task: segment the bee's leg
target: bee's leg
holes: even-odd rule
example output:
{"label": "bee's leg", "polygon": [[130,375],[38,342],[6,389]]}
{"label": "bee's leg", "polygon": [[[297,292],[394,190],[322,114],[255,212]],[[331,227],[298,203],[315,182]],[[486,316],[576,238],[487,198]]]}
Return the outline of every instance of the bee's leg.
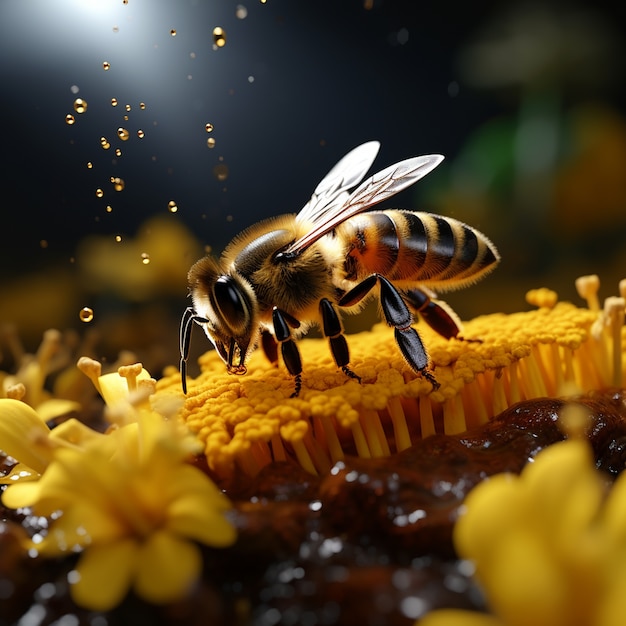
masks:
{"label": "bee's leg", "polygon": [[429,360],[425,348],[417,331],[411,327],[413,318],[399,291],[384,277],[378,273],[368,277],[341,298],[339,302],[339,306],[351,306],[363,299],[378,281],[380,288],[380,301],[384,316],[388,324],[394,327],[394,336],[402,354],[411,368],[427,380],[437,389],[439,385],[432,373],[428,370]]}
{"label": "bee's leg", "polygon": [[324,336],[328,337],[332,354],[337,366],[348,376],[361,382],[361,378],[348,367],[349,361],[349,350],[338,314],[331,302],[324,297],[320,302],[320,311],[323,323],[323,330]]}
{"label": "bee's leg", "polygon": [[206,323],[208,320],[196,314],[192,307],[187,307],[184,312],[181,321],[179,333],[180,367],[181,378],[183,393],[187,395],[187,362],[189,353],[192,329],[194,322],[199,323]]}
{"label": "bee's leg", "polygon": [[449,306],[444,303],[433,300],[429,294],[420,289],[407,290],[403,294],[405,299],[411,309],[422,316],[424,320],[439,334],[447,339],[457,337],[461,331],[461,323],[459,319]]}
{"label": "bee's leg", "polygon": [[291,335],[290,325],[298,327],[299,323],[295,318],[274,306],[272,314],[272,319],[275,337],[280,346],[283,360],[289,372],[295,378],[295,390],[291,397],[297,397],[301,389],[301,380],[302,368],[300,354],[297,346]]}
{"label": "bee's leg", "polygon": [[264,353],[266,357],[272,365],[276,365],[278,361],[278,345],[276,341],[270,332],[264,329],[261,334],[261,343]]}

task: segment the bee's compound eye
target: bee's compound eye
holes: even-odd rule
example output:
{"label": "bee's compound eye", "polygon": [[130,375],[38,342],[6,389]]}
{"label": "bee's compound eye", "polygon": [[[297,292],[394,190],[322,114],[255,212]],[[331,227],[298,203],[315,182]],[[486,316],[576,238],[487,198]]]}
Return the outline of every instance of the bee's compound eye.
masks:
{"label": "bee's compound eye", "polygon": [[245,295],[241,291],[235,281],[230,276],[221,276],[217,280],[214,286],[214,290],[215,302],[222,316],[222,320],[233,332],[236,335],[244,334],[246,327],[250,320],[250,314]]}

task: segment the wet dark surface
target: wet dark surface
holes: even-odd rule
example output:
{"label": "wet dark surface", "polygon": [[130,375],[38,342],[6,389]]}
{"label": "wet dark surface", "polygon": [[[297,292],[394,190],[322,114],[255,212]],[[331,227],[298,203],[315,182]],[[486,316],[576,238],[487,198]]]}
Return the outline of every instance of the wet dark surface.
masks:
{"label": "wet dark surface", "polygon": [[[149,607],[131,594],[119,608],[105,615],[79,610],[68,597],[66,578],[76,557],[57,562],[23,556],[18,539],[46,524],[44,520],[4,511],[5,523],[0,526],[0,624],[17,623],[26,612],[36,617],[32,624],[51,624],[67,613],[76,616],[76,624],[110,625],[143,623],[162,624],[321,625],[325,624],[408,625],[432,608],[450,606],[483,609],[482,598],[470,579],[471,568],[456,559],[450,533],[467,491],[489,475],[505,471],[517,472],[543,448],[564,438],[556,423],[562,400],[542,399],[516,405],[483,427],[455,436],[435,435],[390,458],[370,460],[349,457],[335,465],[327,476],[313,477],[291,463],[268,465],[255,479],[235,480],[226,490],[236,506],[231,516],[239,531],[236,545],[222,550],[205,549],[204,579],[187,601],[169,607]],[[614,477],[622,470],[626,456],[625,393],[609,391],[591,395],[581,400],[593,416],[588,434],[599,468]]]}

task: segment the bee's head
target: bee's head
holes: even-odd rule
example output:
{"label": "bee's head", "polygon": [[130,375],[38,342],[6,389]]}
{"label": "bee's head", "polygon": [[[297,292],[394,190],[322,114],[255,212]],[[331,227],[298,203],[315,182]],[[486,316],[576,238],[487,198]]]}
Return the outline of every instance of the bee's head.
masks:
{"label": "bee's head", "polygon": [[224,273],[212,257],[205,257],[192,266],[188,275],[191,296],[193,301],[193,310],[185,315],[181,327],[181,357],[186,361],[192,320],[201,325],[227,367],[228,373],[239,374],[246,374],[245,361],[256,345],[258,330],[258,306],[254,292],[247,280],[236,272]]}

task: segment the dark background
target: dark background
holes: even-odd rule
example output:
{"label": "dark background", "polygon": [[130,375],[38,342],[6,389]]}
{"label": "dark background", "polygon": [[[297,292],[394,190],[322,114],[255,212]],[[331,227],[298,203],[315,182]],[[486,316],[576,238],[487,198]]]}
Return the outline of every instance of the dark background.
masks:
{"label": "dark background", "polygon": [[[525,289],[548,285],[567,298],[577,298],[572,283],[578,273],[600,273],[604,296],[613,295],[624,272],[626,223],[626,151],[623,26],[625,8],[606,2],[479,3],[345,0],[244,0],[240,2],[197,0],[2,0],[0,7],[0,79],[2,83],[2,226],[0,237],[0,322],[14,322],[29,350],[36,346],[42,331],[52,326],[85,330],[77,315],[82,306],[93,307],[102,357],[125,347],[141,352],[159,342],[163,351],[159,364],[175,360],[177,315],[186,305],[185,271],[207,246],[217,252],[245,226],[271,215],[298,211],[326,171],[351,148],[373,138],[382,142],[377,169],[410,156],[434,152],[447,156],[440,169],[387,205],[450,214],[479,228],[498,245],[504,261],[484,283],[446,298],[462,316],[524,308]],[[226,30],[226,46],[214,48],[214,27]],[[89,103],[85,114],[72,111],[77,96]],[[124,191],[115,192],[110,178],[123,178]],[[128,142],[117,138],[118,126],[130,131]],[[112,148],[103,151],[99,138],[107,137]],[[66,114],[75,114],[75,124],[65,124]],[[172,199],[179,211],[167,211]]]}

